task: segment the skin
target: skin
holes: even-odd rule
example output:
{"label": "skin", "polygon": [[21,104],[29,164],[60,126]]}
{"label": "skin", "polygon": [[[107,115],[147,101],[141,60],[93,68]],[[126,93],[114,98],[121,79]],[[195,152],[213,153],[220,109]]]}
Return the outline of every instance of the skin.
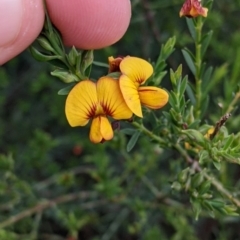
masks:
{"label": "skin", "polygon": [[59,0],[46,0],[48,11],[51,19],[54,24],[62,34],[64,45],[69,46],[73,45],[77,48],[86,49],[86,50],[103,48],[111,45],[121,39],[129,26],[131,15],[131,7],[130,0]]}
{"label": "skin", "polygon": [[20,53],[28,47],[37,37],[41,31],[44,23],[44,13],[43,4],[42,0],[0,0],[0,62],[0,66]]}
{"label": "skin", "polygon": [[[48,13],[52,22],[58,29],[62,35],[63,43],[67,46],[73,46],[83,49],[97,49],[106,47],[111,45],[118,41],[124,34],[129,26],[131,15],[131,7],[130,0],[71,0],[46,0]],[[43,0],[0,0],[0,65],[5,63],[23,51],[37,38],[43,27],[44,21],[44,15]]]}

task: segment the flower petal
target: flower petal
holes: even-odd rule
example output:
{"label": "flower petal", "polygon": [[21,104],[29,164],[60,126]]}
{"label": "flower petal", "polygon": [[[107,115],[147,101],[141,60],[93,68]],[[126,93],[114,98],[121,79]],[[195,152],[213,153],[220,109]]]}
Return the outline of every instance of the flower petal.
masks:
{"label": "flower petal", "polygon": [[109,73],[116,72],[120,72],[119,66],[121,61],[122,61],[123,58],[121,57],[114,58],[111,56],[112,57],[108,57],[109,67],[109,71],[108,71]]}
{"label": "flower petal", "polygon": [[145,86],[147,87],[139,87],[138,92],[139,90],[139,95],[141,103],[147,107],[153,109],[158,109],[163,107],[168,101],[169,96],[167,92],[165,90],[155,87]]}
{"label": "flower petal", "polygon": [[100,116],[93,118],[90,129],[89,137],[91,142],[96,143],[100,143],[103,139],[102,135],[100,131],[100,125],[101,121],[100,120]]}
{"label": "flower petal", "polygon": [[128,119],[132,117],[132,112],[126,104],[122,95],[119,85],[119,81],[114,79],[110,77],[103,77],[98,80],[97,85],[97,91],[99,102],[103,109],[105,114],[112,117],[112,118],[120,120],[121,119]]}
{"label": "flower petal", "polygon": [[198,0],[186,0],[181,9],[179,14],[181,18],[183,16],[184,16],[192,18],[199,16],[207,17],[208,10],[207,8],[203,8],[200,1]]}
{"label": "flower petal", "polygon": [[119,80],[119,83],[122,94],[125,101],[127,105],[134,114],[140,117],[142,117],[142,112],[140,100],[138,92],[138,88],[134,82],[128,77],[126,75],[122,75]]}
{"label": "flower petal", "polygon": [[82,126],[86,125],[91,117],[93,117],[96,109],[97,103],[97,97],[96,84],[93,82],[89,80],[85,80],[75,85],[68,95],[65,106],[65,112],[67,119],[69,123],[72,127],[78,126]]}
{"label": "flower petal", "polygon": [[111,140],[113,137],[114,136],[112,127],[109,121],[106,117],[102,116],[100,116],[100,128],[101,134],[104,140]]}
{"label": "flower petal", "polygon": [[105,116],[98,116],[94,118],[91,125],[89,137],[91,142],[95,143],[99,143],[103,141],[104,140],[109,140],[113,138],[113,131],[111,125],[108,120]]}
{"label": "flower petal", "polygon": [[145,60],[140,58],[134,57],[126,57],[121,61],[120,66],[121,73],[127,76],[138,85],[145,83],[146,80],[151,76],[153,72],[153,68],[151,64]]}

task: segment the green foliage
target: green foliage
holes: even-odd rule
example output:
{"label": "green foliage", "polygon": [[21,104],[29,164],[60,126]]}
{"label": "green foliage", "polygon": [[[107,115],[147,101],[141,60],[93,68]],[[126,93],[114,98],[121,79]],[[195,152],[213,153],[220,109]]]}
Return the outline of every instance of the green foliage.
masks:
{"label": "green foliage", "polygon": [[[240,68],[240,35],[238,29],[239,1],[202,1],[203,5],[209,8],[208,18],[179,19],[178,13],[183,2],[179,0],[132,1],[133,14],[129,30],[121,41],[110,47],[95,52],[78,50],[74,47],[65,50],[58,32],[47,19],[45,29],[30,49],[32,56],[39,61],[48,62],[52,64],[36,63],[27,51],[0,68],[0,196],[0,240],[71,239],[91,239],[98,240],[125,239],[162,240],[231,239],[238,239],[239,211],[240,206],[239,195],[240,134],[239,130]],[[169,94],[169,103],[164,109],[158,110],[143,109],[144,119],[134,118],[132,122],[121,122],[120,131],[116,131],[113,140],[96,146],[89,142],[87,128],[71,128],[67,123],[64,113],[65,97],[77,82],[88,77],[95,79],[107,74],[107,56],[119,56],[133,55],[148,59],[154,64],[154,74],[146,84],[163,87]],[[115,73],[111,73],[114,78],[120,77]]]}

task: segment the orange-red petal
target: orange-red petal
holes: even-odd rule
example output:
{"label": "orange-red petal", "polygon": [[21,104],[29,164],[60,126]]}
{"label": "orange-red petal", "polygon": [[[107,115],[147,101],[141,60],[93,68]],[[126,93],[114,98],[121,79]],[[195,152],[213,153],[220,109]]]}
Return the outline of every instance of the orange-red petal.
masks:
{"label": "orange-red petal", "polygon": [[144,84],[147,79],[151,76],[153,72],[153,68],[151,64],[145,60],[140,58],[127,56],[129,57],[126,57],[121,61],[120,66],[121,73],[125,75],[138,85]]}
{"label": "orange-red petal", "polygon": [[109,73],[116,72],[120,72],[120,67],[119,69],[120,62],[121,62],[123,58],[121,57],[113,58],[112,56],[108,58],[109,66]]}
{"label": "orange-red petal", "polygon": [[139,87],[138,91],[141,103],[147,107],[153,109],[157,109],[161,108],[167,104],[169,96],[167,92],[164,90],[160,88],[147,86],[145,87]]}
{"label": "orange-red petal", "polygon": [[97,83],[97,90],[98,98],[99,102],[102,107],[105,114],[112,117],[113,118],[118,120],[123,119],[128,119],[132,117],[132,112],[129,108],[125,102],[119,86],[119,81],[114,79],[110,77],[105,76],[105,77],[100,78]]}
{"label": "orange-red petal", "polygon": [[66,98],[65,110],[66,116],[69,123],[72,127],[78,126],[82,126],[86,125],[91,117],[93,117],[96,109],[97,103],[98,102],[97,97],[96,84],[93,82],[89,80],[85,80],[75,85],[68,95],[67,100]]}

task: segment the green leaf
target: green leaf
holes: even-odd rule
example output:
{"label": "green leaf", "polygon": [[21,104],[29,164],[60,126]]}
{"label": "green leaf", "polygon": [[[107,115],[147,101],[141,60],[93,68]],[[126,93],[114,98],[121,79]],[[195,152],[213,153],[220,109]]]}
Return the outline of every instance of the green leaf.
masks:
{"label": "green leaf", "polygon": [[184,94],[185,93],[188,81],[187,75],[185,78],[184,76],[184,80],[183,78],[180,88],[180,97],[181,99]]}
{"label": "green leaf", "polygon": [[189,81],[186,88],[186,90],[187,94],[193,106],[194,105],[196,104],[196,99],[192,89],[190,85],[189,86]]}
{"label": "green leaf", "polygon": [[138,139],[141,133],[142,132],[136,131],[135,132],[132,136],[127,145],[127,152],[130,152],[133,148],[137,142]]}
{"label": "green leaf", "polygon": [[201,152],[200,150],[199,157],[200,155],[199,160],[199,164],[202,164],[206,162],[207,159],[208,161],[210,157],[208,152],[206,150],[202,150]]}
{"label": "green leaf", "polygon": [[200,214],[202,209],[201,204],[197,201],[192,199],[191,202],[193,211],[195,216],[195,220],[198,220],[199,214]]}
{"label": "green leaf", "polygon": [[210,189],[211,185],[211,181],[210,181],[206,180],[208,181],[203,182],[200,186],[198,190],[200,195],[204,195],[203,194],[208,192]]}
{"label": "green leaf", "polygon": [[58,91],[58,95],[68,95],[68,94],[71,90],[75,84],[72,84]]}
{"label": "green leaf", "polygon": [[181,134],[187,135],[187,136],[190,140],[195,141],[201,145],[202,146],[204,146],[206,141],[206,140],[202,134],[202,132],[201,134],[198,130],[192,129],[186,129],[188,130],[184,130],[180,131],[183,133]]}
{"label": "green leaf", "polygon": [[53,55],[55,56],[46,55],[42,53],[32,46],[29,49],[33,57],[38,61],[44,62],[49,61],[55,59],[61,59],[61,56]]}
{"label": "green leaf", "polygon": [[190,18],[186,18],[187,25],[190,33],[194,41],[195,39],[196,41],[196,32],[194,24],[192,19]]}
{"label": "green leaf", "polygon": [[66,71],[58,69],[56,69],[50,73],[52,74],[50,75],[57,77],[63,81],[63,82],[67,83],[74,82],[78,82],[79,80],[77,76]]}
{"label": "green leaf", "polygon": [[177,104],[178,106],[178,102],[179,102],[175,92],[172,91],[169,96],[169,101],[170,105],[174,108],[176,108]]}
{"label": "green leaf", "polygon": [[128,135],[133,135],[136,131],[136,129],[132,128],[123,128],[125,129],[121,129],[120,131],[125,134]]}
{"label": "green leaf", "polygon": [[202,102],[201,105],[201,117],[200,115],[201,119],[204,115],[209,106],[209,96],[206,96]]}
{"label": "green leaf", "polygon": [[93,61],[93,65],[102,67],[107,68],[109,68],[109,65],[105,63],[97,61]]}
{"label": "green leaf", "polygon": [[240,73],[239,68],[240,70],[240,47],[238,47],[235,53],[235,57],[234,61],[232,61],[233,66],[232,69],[231,74],[230,81],[232,85],[239,83]]}
{"label": "green leaf", "polygon": [[212,37],[213,33],[212,29],[211,31],[210,31],[206,34],[204,35],[201,41],[202,46],[201,51],[202,57],[203,57],[208,47]]}
{"label": "green leaf", "polygon": [[215,168],[216,168],[219,172],[221,168],[221,162],[214,160],[212,161],[214,162],[212,162]]}
{"label": "green leaf", "polygon": [[153,82],[155,86],[159,86],[160,85],[162,80],[167,73],[167,71],[159,71],[161,72],[155,71],[153,78]]}
{"label": "green leaf", "polygon": [[174,88],[177,84],[177,79],[176,79],[174,71],[171,69],[170,70],[170,79],[173,86]]}
{"label": "green leaf", "polygon": [[229,135],[227,139],[224,141],[224,145],[223,150],[228,150],[229,146],[230,147],[234,140],[234,135],[232,134],[230,135]]}
{"label": "green leaf", "polygon": [[[211,76],[211,81],[209,81],[209,82],[206,86],[204,90],[205,94],[206,95],[213,87],[217,86],[218,83],[226,76],[227,76],[228,70],[228,64],[226,63],[217,68],[215,70],[212,77]],[[225,89],[227,89],[226,87]]]}
{"label": "green leaf", "polygon": [[211,67],[209,67],[203,75],[202,80],[202,90],[205,95],[205,89],[209,83],[210,80],[212,75],[213,69],[212,65]]}
{"label": "green leaf", "polygon": [[194,76],[196,73],[196,68],[194,63],[195,59],[194,61],[194,56],[192,54],[187,48],[183,48],[185,49],[182,49],[182,53],[187,64],[189,68],[193,74]]}
{"label": "green leaf", "polygon": [[162,45],[159,57],[156,63],[156,67],[158,68],[158,66],[162,61],[166,61],[167,58],[171,55],[174,50],[174,46],[176,41],[176,37],[171,37],[173,38],[169,38],[167,42],[163,45]]}

